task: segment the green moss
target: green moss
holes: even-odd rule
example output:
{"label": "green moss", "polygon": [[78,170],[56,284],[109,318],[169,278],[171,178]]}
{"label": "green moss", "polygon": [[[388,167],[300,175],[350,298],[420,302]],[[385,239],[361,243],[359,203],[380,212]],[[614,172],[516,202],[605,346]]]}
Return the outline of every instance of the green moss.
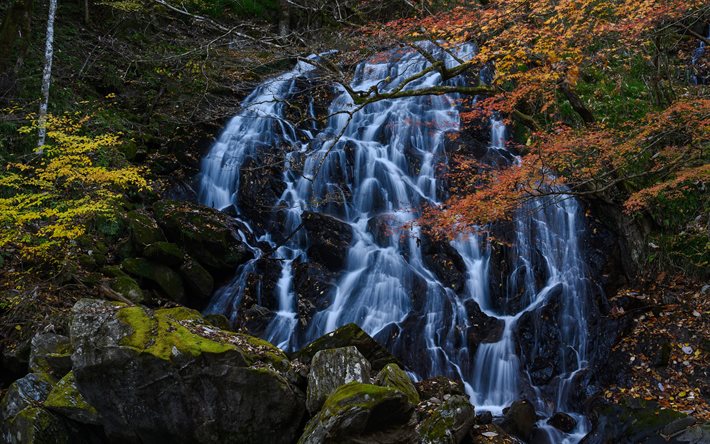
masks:
{"label": "green moss", "polygon": [[375,383],[378,385],[393,388],[405,394],[411,403],[416,405],[420,402],[420,398],[415,386],[413,384],[405,372],[396,364],[389,364],[379,372],[375,379]]}
{"label": "green moss", "polygon": [[76,384],[73,372],[68,372],[54,387],[44,403],[45,408],[56,409],[61,411],[74,410],[81,410],[90,415],[96,415],[98,414],[95,408],[89,404],[78,390]]}
{"label": "green moss", "polygon": [[327,398],[323,407],[322,411],[326,416],[336,415],[341,411],[355,407],[370,409],[382,402],[383,400],[393,396],[397,391],[391,388],[368,384],[353,382],[340,387]]}

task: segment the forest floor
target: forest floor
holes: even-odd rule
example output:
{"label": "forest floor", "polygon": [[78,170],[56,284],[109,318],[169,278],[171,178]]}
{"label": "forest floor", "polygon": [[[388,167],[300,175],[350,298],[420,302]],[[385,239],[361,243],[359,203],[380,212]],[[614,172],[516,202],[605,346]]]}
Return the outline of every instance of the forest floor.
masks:
{"label": "forest floor", "polygon": [[[710,420],[710,285],[694,284],[679,276],[667,279],[664,273],[642,290],[622,290],[610,301],[613,306],[612,315],[617,317],[628,316],[631,323],[629,328],[612,349],[610,360],[620,360],[626,363],[628,374],[627,384],[609,386],[604,394],[608,400],[617,401],[628,396],[656,401],[663,407],[683,412],[705,421]],[[619,303],[623,300],[629,302],[631,307],[626,313]]]}

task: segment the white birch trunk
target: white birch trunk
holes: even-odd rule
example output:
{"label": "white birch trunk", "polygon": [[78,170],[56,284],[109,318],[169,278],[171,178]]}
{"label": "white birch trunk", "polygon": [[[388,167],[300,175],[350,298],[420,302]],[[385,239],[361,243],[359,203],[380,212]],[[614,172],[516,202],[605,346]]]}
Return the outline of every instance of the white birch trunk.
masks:
{"label": "white birch trunk", "polygon": [[39,117],[38,121],[39,125],[38,144],[38,153],[42,154],[42,147],[45,143],[46,135],[46,125],[51,77],[53,55],[54,25],[57,6],[57,0],[50,0],[47,27],[45,53],[45,64],[43,74],[42,85],[41,89],[42,97],[39,112]]}

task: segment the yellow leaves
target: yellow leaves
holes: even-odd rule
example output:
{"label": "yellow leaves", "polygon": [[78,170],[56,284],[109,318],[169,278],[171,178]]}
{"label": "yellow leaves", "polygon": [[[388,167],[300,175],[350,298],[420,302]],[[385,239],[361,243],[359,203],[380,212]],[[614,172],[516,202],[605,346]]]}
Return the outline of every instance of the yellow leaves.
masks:
{"label": "yellow leaves", "polygon": [[[122,204],[122,193],[129,190],[140,190],[149,186],[142,169],[128,164],[117,148],[121,142],[118,134],[85,135],[82,130],[89,117],[66,116],[49,116],[47,120],[48,143],[44,148],[44,154],[25,163],[11,163],[0,174],[0,225],[3,229],[0,238],[0,247],[12,245],[18,248],[21,255],[26,258],[50,260],[54,254],[68,247],[68,242],[85,234],[92,221],[99,217],[113,220]],[[20,129],[22,134],[33,134],[37,124]]]}

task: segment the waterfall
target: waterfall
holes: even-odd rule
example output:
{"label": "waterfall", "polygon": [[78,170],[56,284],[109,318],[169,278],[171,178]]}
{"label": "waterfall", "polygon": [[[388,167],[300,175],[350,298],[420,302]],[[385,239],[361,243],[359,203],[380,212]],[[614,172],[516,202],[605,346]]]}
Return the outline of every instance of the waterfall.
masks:
{"label": "waterfall", "polygon": [[[244,227],[241,235],[254,251],[255,258],[240,267],[231,283],[216,292],[206,312],[227,314],[233,322],[237,318],[247,278],[262,257],[269,254],[282,264],[271,296],[277,307],[262,336],[285,350],[294,350],[344,324],[354,322],[402,359],[415,379],[441,375],[461,379],[476,408],[500,415],[504,407],[527,394],[545,418],[558,411],[566,411],[579,419],[577,429],[567,435],[539,423],[554,442],[578,442],[587,431],[587,422],[569,401],[576,374],[587,366],[588,329],[586,323],[590,293],[579,239],[584,233],[582,214],[578,202],[566,196],[552,196],[531,201],[516,213],[511,270],[502,306],[493,299],[500,296],[490,286],[491,247],[485,235],[461,234],[447,245],[461,261],[465,280],[461,289],[446,284],[432,266],[424,250],[431,241],[417,228],[403,228],[418,217],[417,209],[424,204],[439,204],[447,195],[437,172],[437,165],[447,161],[446,134],[459,129],[458,96],[452,95],[410,97],[376,102],[359,109],[341,86],[328,108],[329,117],[324,129],[303,129],[286,119],[284,102],[298,92],[298,80],[312,74],[312,65],[301,61],[293,70],[265,82],[243,101],[243,110],[230,121],[202,163],[199,199],[204,204],[223,209],[233,205],[240,215],[237,193],[241,169],[248,158],[287,145],[282,178],[284,189],[275,205],[279,210],[280,233],[291,233],[280,243],[272,241],[273,233],[252,230],[249,218],[239,215]],[[345,222],[352,230],[352,241],[326,307],[317,311],[305,326],[299,318],[294,283],[294,267],[308,261],[309,236],[301,229],[304,211],[322,212]],[[552,383],[536,387],[525,364],[536,357],[518,354],[516,334],[522,319],[553,302],[559,309],[556,320],[559,327],[558,373]],[[358,64],[350,86],[356,90],[367,90],[376,85],[379,91],[393,90],[401,81],[430,65],[416,50],[399,49]],[[472,349],[468,334],[476,328],[476,309],[500,324],[500,335]],[[467,44],[454,49],[455,57],[430,42],[421,45],[451,67],[474,56],[475,46]],[[506,148],[507,129],[501,120],[492,118],[490,150],[501,152],[508,159],[515,157]],[[438,73],[432,71],[405,86],[405,90],[444,84]],[[395,229],[385,233],[375,232],[373,222],[385,220]],[[518,306],[506,304],[510,296],[522,295]],[[460,84],[467,81],[460,76],[447,84]]]}

